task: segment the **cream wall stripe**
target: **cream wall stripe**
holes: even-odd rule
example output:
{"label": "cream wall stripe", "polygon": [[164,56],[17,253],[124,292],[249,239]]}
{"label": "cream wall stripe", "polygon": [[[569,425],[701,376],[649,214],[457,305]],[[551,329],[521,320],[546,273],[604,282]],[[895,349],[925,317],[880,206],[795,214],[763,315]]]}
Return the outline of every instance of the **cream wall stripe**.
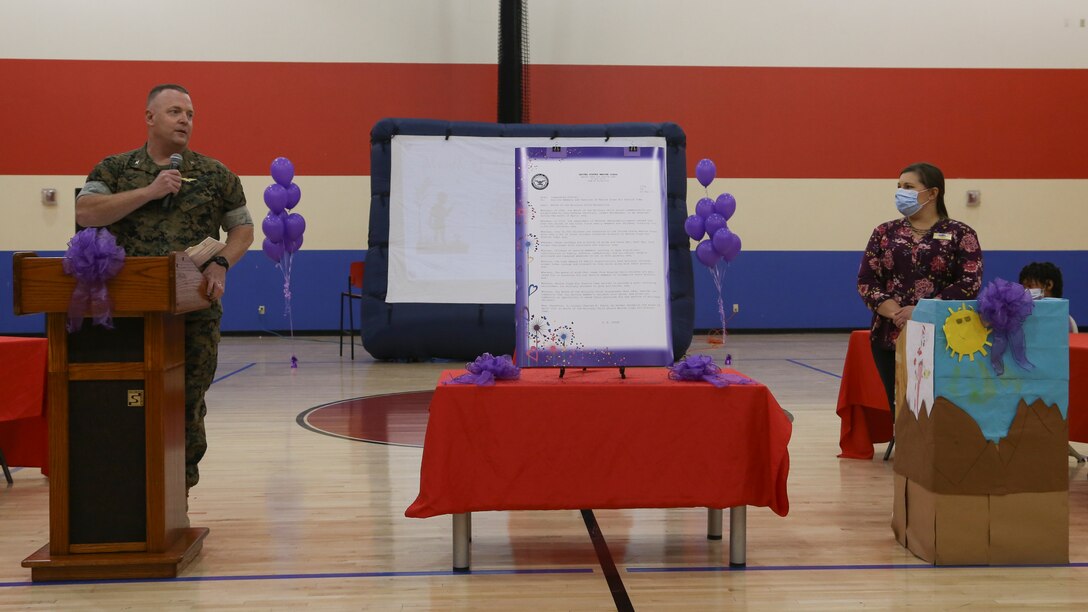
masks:
{"label": "cream wall stripe", "polygon": [[[710,185],[711,198],[727,190],[737,198],[737,211],[728,225],[741,236],[745,250],[824,251],[862,251],[875,225],[898,217],[894,204],[895,179],[719,179]],[[1088,180],[1001,180],[949,179],[947,183],[946,205],[952,217],[964,221],[976,230],[985,249],[1000,250],[1088,250],[1084,229],[1088,224]],[[691,215],[704,188],[692,178],[688,184],[688,208]],[[967,190],[981,190],[982,205],[969,209],[965,204]]]}
{"label": "cream wall stripe", "polygon": [[202,0],[178,3],[129,0],[5,0],[0,3],[0,58],[50,59],[313,62],[496,63],[498,3],[488,0]]}
{"label": "cream wall stripe", "polygon": [[[707,0],[529,0],[531,61],[541,64],[735,66],[1034,68],[1088,68],[1088,28],[1080,25],[1088,16],[1088,4],[1081,0],[916,0],[906,5],[896,0],[776,0],[737,2]],[[498,13],[496,0],[192,0],[181,4],[127,0],[7,0],[0,3],[0,58],[131,60],[460,63],[495,63]]]}
{"label": "cream wall stripe", "polygon": [[1006,0],[914,0],[906,4],[897,0],[779,0],[727,2],[720,0],[550,0],[529,2],[531,55],[536,64],[738,66],[1018,68],[1088,68],[1088,29],[1080,24],[1088,15],[1088,5],[1082,0],[1045,0],[1034,2]]}
{"label": "cream wall stripe", "polygon": [[[893,202],[895,180],[829,179],[718,179],[708,189],[713,197],[727,190],[737,197],[739,207],[729,225],[743,238],[745,250],[820,251],[861,251],[874,226],[897,216]],[[947,202],[952,217],[965,221],[979,232],[983,248],[995,250],[1088,250],[1082,231],[1088,224],[1088,180],[1002,180],[949,179]],[[0,192],[3,196],[4,223],[0,223],[0,250],[63,250],[74,229],[74,188],[83,184],[84,176],[0,176]],[[338,250],[365,249],[369,227],[370,183],[369,176],[295,177],[304,195],[297,209],[307,220],[305,249]],[[262,193],[271,180],[268,176],[243,176],[243,185],[257,226],[267,212]],[[40,203],[40,191],[44,186],[58,189],[58,205],[46,207]],[[689,215],[704,190],[693,178],[688,183]],[[968,189],[982,192],[982,205],[976,209],[964,205]],[[258,249],[263,238],[259,229],[254,248]]]}
{"label": "cream wall stripe", "polygon": [[[83,185],[86,176],[22,176],[0,175],[0,190],[5,218],[0,225],[0,250],[8,251],[27,250],[64,250],[74,231],[74,189]],[[370,199],[370,176],[330,176],[312,177],[298,176],[295,180],[302,190],[302,199],[294,211],[303,215],[307,223],[303,249],[340,250],[366,250],[369,221]],[[250,212],[258,229],[253,249],[260,249],[263,238],[259,223],[269,211],[263,201],[263,191],[273,180],[266,176],[242,176],[242,180]],[[40,193],[43,187],[57,188],[58,204],[50,206],[42,205]]]}

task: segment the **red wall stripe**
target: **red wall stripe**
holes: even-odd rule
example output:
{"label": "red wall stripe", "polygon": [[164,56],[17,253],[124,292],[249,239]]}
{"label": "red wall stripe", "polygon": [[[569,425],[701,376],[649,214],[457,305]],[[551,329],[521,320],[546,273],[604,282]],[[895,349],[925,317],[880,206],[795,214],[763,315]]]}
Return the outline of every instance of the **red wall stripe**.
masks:
{"label": "red wall stripe", "polygon": [[[531,69],[532,120],[536,123],[590,123],[636,121],[675,121],[688,133],[689,168],[702,156],[715,159],[722,177],[767,178],[888,178],[909,162],[924,160],[940,165],[949,177],[996,178],[1088,178],[1088,70],[774,68],[533,65]],[[169,81],[182,82],[192,91],[197,112],[193,148],[220,159],[241,174],[264,175],[275,155],[290,156],[300,175],[369,175],[369,129],[381,117],[419,117],[492,122],[495,115],[496,68],[491,65],[0,60],[0,79],[7,91],[0,99],[0,174],[83,174],[106,154],[133,148],[143,142],[142,101],[151,84]]]}
{"label": "red wall stripe", "polygon": [[147,137],[142,115],[148,90],[157,83],[180,82],[191,92],[196,113],[191,147],[224,162],[238,174],[268,175],[270,162],[279,154],[291,158],[299,175],[369,175],[369,131],[382,117],[429,117],[471,121],[494,121],[496,114],[497,67],[484,65],[314,63],[173,62],[0,60],[0,83],[5,83],[5,94],[0,97],[0,174],[86,174],[103,156],[139,147]]}
{"label": "red wall stripe", "polygon": [[1088,70],[624,67],[604,66],[534,66],[531,73],[534,122],[677,121],[686,130],[689,168],[702,156],[715,159],[719,176],[753,178],[897,178],[899,169],[914,161],[929,161],[942,167],[948,177],[997,178],[1088,178]]}

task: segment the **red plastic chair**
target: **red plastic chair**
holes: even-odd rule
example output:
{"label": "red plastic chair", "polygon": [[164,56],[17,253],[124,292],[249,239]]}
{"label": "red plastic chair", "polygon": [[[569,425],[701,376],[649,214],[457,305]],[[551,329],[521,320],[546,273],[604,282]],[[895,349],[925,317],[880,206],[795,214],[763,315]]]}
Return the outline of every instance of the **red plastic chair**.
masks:
{"label": "red plastic chair", "polygon": [[341,292],[340,313],[340,356],[343,357],[344,313],[346,300],[348,305],[349,325],[348,332],[351,346],[350,351],[351,359],[354,359],[354,338],[357,334],[362,335],[356,328],[354,321],[354,311],[353,300],[362,300],[362,289],[365,270],[365,261],[356,261],[350,263],[347,291]]}

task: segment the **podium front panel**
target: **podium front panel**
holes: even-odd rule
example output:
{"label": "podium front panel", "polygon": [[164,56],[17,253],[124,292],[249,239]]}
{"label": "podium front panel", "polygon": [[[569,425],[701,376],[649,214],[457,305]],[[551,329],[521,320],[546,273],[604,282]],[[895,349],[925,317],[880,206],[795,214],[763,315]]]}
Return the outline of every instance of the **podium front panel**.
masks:
{"label": "podium front panel", "polygon": [[132,362],[144,362],[144,319],[136,317],[119,317],[113,319],[113,329],[109,329],[93,324],[93,319],[84,319],[82,327],[79,331],[67,335],[69,363]]}
{"label": "podium front panel", "polygon": [[143,542],[147,540],[147,505],[145,451],[145,383],[141,380],[92,380],[69,382],[69,503],[70,543],[74,545]]}

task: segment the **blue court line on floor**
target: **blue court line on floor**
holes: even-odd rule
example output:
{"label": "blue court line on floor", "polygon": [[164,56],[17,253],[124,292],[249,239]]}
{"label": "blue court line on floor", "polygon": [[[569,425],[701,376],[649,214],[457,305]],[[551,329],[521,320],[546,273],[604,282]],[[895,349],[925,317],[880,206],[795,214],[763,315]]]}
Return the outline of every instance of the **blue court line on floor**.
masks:
{"label": "blue court line on floor", "polygon": [[842,376],[804,363],[793,359],[786,359],[786,361],[830,376],[841,379]]}
{"label": "blue court line on floor", "polygon": [[1088,563],[1069,563],[1063,564],[1016,565],[955,565],[937,566],[929,564],[887,564],[865,565],[838,565],[816,566],[795,565],[779,566],[749,566],[743,567],[721,566],[687,567],[633,568],[626,568],[628,573],[672,573],[695,572],[741,572],[764,571],[845,571],[892,570],[930,569],[946,570],[951,569],[992,569],[996,568],[1013,569],[1052,568],[1088,568]]}
{"label": "blue court line on floor", "polygon": [[246,365],[238,369],[224,375],[212,381],[212,384],[214,384],[232,376],[248,369],[256,365],[256,363],[254,362]]}
{"label": "blue court line on floor", "polygon": [[198,576],[156,579],[79,580],[44,582],[35,583],[30,581],[0,583],[0,588],[36,586],[150,583],[177,582],[209,582],[317,579],[426,577],[437,576],[502,575],[550,575],[573,574],[594,574],[593,568],[543,568],[545,569],[473,570],[466,572],[456,572],[447,570],[396,572],[358,572],[340,573],[240,575],[236,576]]}

